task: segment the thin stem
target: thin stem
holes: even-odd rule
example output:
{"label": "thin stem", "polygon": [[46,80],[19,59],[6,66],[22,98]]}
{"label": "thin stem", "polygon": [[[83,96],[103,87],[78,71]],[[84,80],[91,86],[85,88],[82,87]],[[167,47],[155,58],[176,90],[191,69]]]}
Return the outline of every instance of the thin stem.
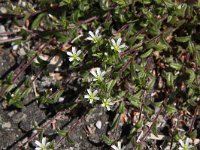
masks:
{"label": "thin stem", "polygon": [[196,106],[195,110],[192,121],[191,125],[189,129],[189,132],[192,132],[192,129],[194,125],[196,118],[196,117],[198,113],[199,106]]}
{"label": "thin stem", "polygon": [[158,111],[156,116],[153,120],[152,124],[151,125],[146,132],[146,134],[145,132],[143,136],[140,140],[139,143],[142,143],[143,141],[149,133],[151,130],[153,126],[156,122],[158,118],[158,117],[162,111],[163,110],[163,106],[162,104],[159,111]]}
{"label": "thin stem", "polygon": [[20,40],[23,38],[21,37],[18,37],[10,39],[0,40],[0,44],[11,42],[15,41]]}

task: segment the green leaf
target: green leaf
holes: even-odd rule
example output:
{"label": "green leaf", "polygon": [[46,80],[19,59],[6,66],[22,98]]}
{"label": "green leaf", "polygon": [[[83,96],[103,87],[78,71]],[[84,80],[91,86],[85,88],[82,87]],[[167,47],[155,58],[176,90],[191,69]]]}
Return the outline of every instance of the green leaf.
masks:
{"label": "green leaf", "polygon": [[63,94],[64,90],[62,90],[58,91],[53,97],[54,97],[54,102],[55,102],[59,99],[62,94]]}
{"label": "green leaf", "polygon": [[156,79],[155,77],[154,77],[150,79],[150,81],[147,86],[147,89],[153,89],[154,85],[155,85]]}
{"label": "green leaf", "polygon": [[184,43],[189,41],[191,38],[191,36],[185,36],[181,37],[175,37],[175,40],[178,42]]}
{"label": "green leaf", "polygon": [[25,106],[20,102],[15,102],[17,103],[13,103],[14,106],[20,109],[21,109]]}
{"label": "green leaf", "polygon": [[10,72],[6,77],[6,83],[11,84],[12,82],[13,76],[13,72]]}
{"label": "green leaf", "polygon": [[7,93],[11,91],[15,86],[15,84],[11,84],[11,86],[10,84],[6,90]]}
{"label": "green leaf", "polygon": [[182,65],[177,63],[170,63],[170,67],[176,70],[180,70],[182,67]]}
{"label": "green leaf", "polygon": [[187,69],[186,71],[189,75],[189,79],[187,81],[188,84],[192,84],[196,77],[195,72],[191,69]]}
{"label": "green leaf", "polygon": [[125,109],[125,106],[123,102],[122,101],[119,107],[119,112],[120,114],[124,113]]}
{"label": "green leaf", "polygon": [[128,4],[129,3],[124,0],[111,0],[114,2],[120,5],[121,6],[127,6]]}
{"label": "green leaf", "polygon": [[108,0],[99,0],[99,2],[101,9],[106,10],[110,9],[110,1]]}
{"label": "green leaf", "polygon": [[74,11],[72,15],[72,19],[74,23],[78,22],[78,20],[80,16],[80,12],[81,11],[78,10]]}
{"label": "green leaf", "polygon": [[143,54],[142,53],[141,58],[146,58],[152,54],[153,50],[154,49],[151,49],[149,50]]}
{"label": "green leaf", "polygon": [[171,114],[176,112],[177,111],[175,107],[171,105],[165,105],[165,109],[167,112],[167,113]]}
{"label": "green leaf", "polygon": [[111,129],[114,129],[117,125],[119,121],[120,117],[120,114],[116,114],[111,125]]}
{"label": "green leaf", "polygon": [[187,101],[190,105],[195,107],[197,104],[196,100],[198,99],[195,97],[193,97],[187,100]]}
{"label": "green leaf", "polygon": [[165,6],[169,7],[169,8],[174,6],[176,4],[170,0],[162,0],[162,2],[163,2]]}
{"label": "green leaf", "polygon": [[57,131],[58,135],[62,136],[66,136],[67,135],[69,131],[64,129],[63,130],[59,130]]}
{"label": "green leaf", "polygon": [[111,145],[113,142],[113,140],[107,136],[106,135],[102,135],[101,139],[103,139],[101,140],[107,144],[107,145]]}
{"label": "green leaf", "polygon": [[37,28],[42,20],[47,14],[46,13],[42,13],[40,14],[39,14],[35,20],[33,22],[31,26],[32,30],[33,29]]}
{"label": "green leaf", "polygon": [[26,96],[30,93],[32,88],[27,88],[22,94],[21,96],[24,98]]}
{"label": "green leaf", "polygon": [[70,138],[69,133],[68,131],[66,134],[66,141],[71,144],[75,144],[75,142]]}
{"label": "green leaf", "polygon": [[162,104],[162,102],[154,102],[153,104],[155,108],[159,108]]}
{"label": "green leaf", "polygon": [[118,80],[112,80],[108,83],[107,88],[107,92],[110,94],[117,81]]}
{"label": "green leaf", "polygon": [[198,135],[197,129],[195,129],[195,130],[189,133],[189,136],[191,139],[195,139]]}
{"label": "green leaf", "polygon": [[136,128],[139,129],[141,129],[143,125],[143,120],[141,118],[136,124]]}
{"label": "green leaf", "polygon": [[141,96],[141,92],[136,93],[138,94],[131,95],[128,99],[131,103],[132,105],[138,108],[142,107],[141,106],[141,100],[140,102]]}
{"label": "green leaf", "polygon": [[157,126],[156,121],[152,126],[152,133],[156,136],[158,136],[158,133],[157,128],[158,130]]}
{"label": "green leaf", "polygon": [[194,54],[197,50],[193,42],[190,40],[188,44],[188,49],[191,54]]}
{"label": "green leaf", "polygon": [[10,97],[8,104],[9,102],[9,105],[14,105],[16,107],[21,109],[23,106],[23,104],[21,102],[22,96],[20,90],[21,89],[17,89],[14,93],[15,94],[11,95],[11,99]]}
{"label": "green leaf", "polygon": [[144,106],[143,108],[145,112],[149,114],[153,114],[153,110],[149,107],[145,105]]}
{"label": "green leaf", "polygon": [[166,75],[167,85],[171,87],[172,86],[173,86],[175,78],[175,76],[170,72],[168,73],[166,73]]}

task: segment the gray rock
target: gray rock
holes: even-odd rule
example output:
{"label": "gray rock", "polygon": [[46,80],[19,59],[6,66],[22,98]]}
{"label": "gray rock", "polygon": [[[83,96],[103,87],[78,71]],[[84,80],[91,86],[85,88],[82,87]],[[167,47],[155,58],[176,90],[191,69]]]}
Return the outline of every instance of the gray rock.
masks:
{"label": "gray rock", "polygon": [[27,117],[27,115],[21,112],[19,113],[17,113],[17,114],[13,116],[13,122],[18,123],[22,121],[25,121]]}

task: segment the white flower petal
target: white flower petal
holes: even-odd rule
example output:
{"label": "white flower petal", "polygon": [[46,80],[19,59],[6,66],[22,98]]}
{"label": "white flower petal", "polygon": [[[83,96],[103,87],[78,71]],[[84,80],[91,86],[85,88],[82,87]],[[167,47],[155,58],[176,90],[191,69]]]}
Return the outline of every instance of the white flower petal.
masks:
{"label": "white flower petal", "polygon": [[115,39],[111,39],[112,45],[115,46],[116,44],[117,43],[113,40]]}
{"label": "white flower petal", "polygon": [[87,89],[88,94],[91,95],[92,95],[92,93],[91,89]]}
{"label": "white flower petal", "polygon": [[121,141],[119,141],[117,142],[118,148],[121,148]]}
{"label": "white flower petal", "polygon": [[67,52],[67,55],[72,56],[74,55],[70,52]]}
{"label": "white flower petal", "polygon": [[48,142],[46,143],[46,147],[50,146],[50,144],[52,143]]}
{"label": "white flower petal", "polygon": [[110,106],[108,106],[106,107],[109,112],[111,110],[110,107]]}
{"label": "white flower petal", "polygon": [[117,41],[117,46],[120,46],[122,39],[123,38],[119,38]]}
{"label": "white flower petal", "polygon": [[95,77],[97,77],[96,71],[92,70],[89,72]]}
{"label": "white flower petal", "polygon": [[85,96],[83,97],[87,99],[91,97],[89,95],[85,95]]}
{"label": "white flower petal", "polygon": [[90,36],[93,38],[95,38],[95,36],[93,32],[91,31],[89,31]]}
{"label": "white flower petal", "polygon": [[179,143],[180,143],[183,148],[184,146],[184,142],[180,139],[179,138]]}
{"label": "white flower petal", "polygon": [[69,60],[71,62],[75,59],[72,57],[70,57]]}
{"label": "white flower petal", "polygon": [[97,37],[100,31],[100,27],[96,29],[98,30],[95,31],[95,34]]}
{"label": "white flower petal", "polygon": [[100,74],[103,76],[107,73],[104,71]]}
{"label": "white flower petal", "polygon": [[189,145],[191,141],[191,140],[192,139],[188,138],[187,137],[185,145],[189,146]]}
{"label": "white flower petal", "polygon": [[76,48],[74,47],[72,47],[72,53],[75,54],[76,54]]}
{"label": "white flower petal", "polygon": [[111,45],[111,49],[114,49],[113,45],[112,47]]}
{"label": "white flower petal", "polygon": [[185,150],[181,147],[179,147],[178,150]]}
{"label": "white flower petal", "polygon": [[100,105],[103,107],[105,107],[105,104],[103,103]]}
{"label": "white flower petal", "polygon": [[78,57],[80,55],[82,51],[80,50],[78,50],[77,53]]}
{"label": "white flower petal", "polygon": [[36,147],[35,150],[43,150],[39,147]]}
{"label": "white flower petal", "polygon": [[115,145],[111,145],[111,146],[114,150],[118,150],[118,149]]}
{"label": "white flower petal", "polygon": [[100,68],[97,68],[97,75],[101,75],[101,71]]}
{"label": "white flower petal", "polygon": [[46,137],[42,138],[42,144],[45,145],[46,145]]}
{"label": "white flower petal", "polygon": [[97,96],[98,90],[95,90],[93,93],[94,97],[96,94]]}
{"label": "white flower petal", "polygon": [[93,103],[93,99],[90,99],[89,102],[91,105]]}
{"label": "white flower petal", "polygon": [[77,57],[76,60],[80,61],[81,60],[80,57]]}
{"label": "white flower petal", "polygon": [[94,97],[95,100],[100,100],[100,98],[98,97]]}
{"label": "white flower petal", "polygon": [[122,45],[120,45],[119,48],[122,49],[122,48],[126,48],[126,45],[124,44]]}
{"label": "white flower petal", "polygon": [[42,147],[43,146],[41,142],[40,144],[40,142],[36,140],[35,143],[37,146]]}
{"label": "white flower petal", "polygon": [[91,37],[89,37],[85,39],[88,40],[92,41],[95,40]]}

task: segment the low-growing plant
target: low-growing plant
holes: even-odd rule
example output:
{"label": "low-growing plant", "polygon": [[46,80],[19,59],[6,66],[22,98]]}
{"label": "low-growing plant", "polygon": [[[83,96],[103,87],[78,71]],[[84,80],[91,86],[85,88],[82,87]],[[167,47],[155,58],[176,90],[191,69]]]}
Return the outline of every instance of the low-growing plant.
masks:
{"label": "low-growing plant", "polygon": [[[61,103],[56,109],[57,116],[66,111],[70,113],[84,107],[82,114],[82,118],[94,108],[100,106],[105,111],[115,113],[108,125],[110,131],[115,132],[115,128],[126,127],[126,135],[122,134],[114,139],[107,134],[102,136],[102,145],[110,147],[116,150],[121,149],[125,149],[126,145],[131,144],[132,148],[141,149],[149,149],[155,140],[164,141],[160,148],[165,149],[199,149],[195,141],[199,136],[199,129],[195,128],[195,123],[199,113],[200,94],[199,81],[200,49],[199,41],[200,27],[199,23],[200,1],[196,0],[192,1],[152,0],[47,0],[31,1],[21,1],[20,5],[10,1],[7,4],[8,13],[13,22],[20,30],[13,34],[22,38],[16,40],[13,44],[23,48],[28,41],[31,47],[24,50],[25,55],[18,55],[26,62],[19,67],[20,71],[16,71],[9,75],[5,80],[1,82],[1,95],[4,100],[8,100],[8,104],[19,108],[23,108],[23,98],[31,92],[31,85],[33,81],[27,76],[31,83],[24,82],[23,86],[19,86],[16,82],[20,76],[29,66],[35,75],[34,81],[40,78],[41,74],[50,78],[56,78],[51,76],[51,72],[62,73],[54,89],[47,89],[37,97],[38,103],[48,106],[59,102],[59,98],[65,96],[65,89],[64,82],[67,74],[75,74],[75,79],[69,79],[76,82],[79,92],[78,97],[68,103]],[[42,142],[36,141],[36,149],[46,149],[50,146],[55,148],[61,141],[52,141],[51,145],[47,142],[45,137],[41,137]],[[57,129],[62,141],[66,138],[68,142],[72,142],[69,135],[71,129],[67,130]],[[39,131],[26,141],[27,144],[39,134],[44,133]],[[50,122],[42,126],[42,132],[49,124]],[[6,40],[1,43],[14,42]],[[55,57],[59,59],[53,63]],[[167,136],[162,132],[168,132]],[[187,130],[183,129],[186,125]]]}

